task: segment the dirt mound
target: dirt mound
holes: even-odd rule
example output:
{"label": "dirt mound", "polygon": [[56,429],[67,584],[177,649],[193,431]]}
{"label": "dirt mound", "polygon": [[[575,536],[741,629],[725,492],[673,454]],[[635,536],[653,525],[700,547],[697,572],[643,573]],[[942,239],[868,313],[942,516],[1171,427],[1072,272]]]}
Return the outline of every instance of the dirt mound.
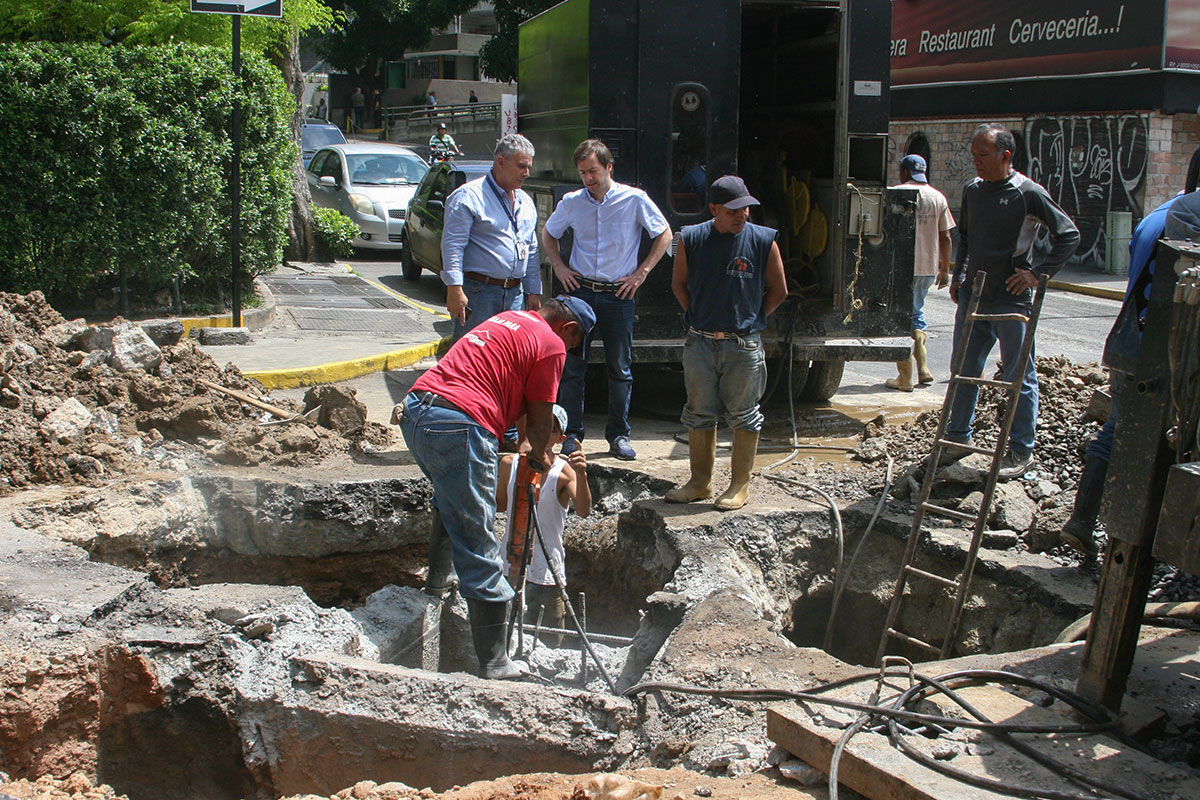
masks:
{"label": "dirt mound", "polygon": [[[347,438],[324,427],[303,422],[282,423],[257,408],[204,385],[204,381],[263,399],[264,388],[231,365],[221,367],[189,341],[159,347],[141,326],[118,319],[101,326],[87,326],[82,320],[66,321],[38,291],[27,295],[0,293],[0,473],[0,493],[38,483],[91,483],[110,475],[175,465],[174,459],[190,460],[196,453],[223,464],[297,466],[316,463],[333,454],[349,450],[360,438],[385,445],[392,436],[382,425],[368,425]],[[301,408],[280,400],[281,410],[299,413]]]}

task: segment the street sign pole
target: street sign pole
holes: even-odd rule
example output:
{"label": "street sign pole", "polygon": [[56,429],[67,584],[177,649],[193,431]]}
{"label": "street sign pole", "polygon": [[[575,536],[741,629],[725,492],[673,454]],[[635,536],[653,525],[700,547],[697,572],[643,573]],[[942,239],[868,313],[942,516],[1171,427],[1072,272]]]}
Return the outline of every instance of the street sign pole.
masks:
{"label": "street sign pole", "polygon": [[243,85],[240,46],[240,18],[245,14],[278,18],[282,17],[282,0],[191,0],[190,10],[195,13],[229,13],[232,21],[232,65],[234,80],[234,88],[231,123],[231,143],[232,147],[229,191],[231,204],[230,244],[232,288],[232,323],[236,328],[241,326],[241,189],[240,174],[241,148],[241,102]]}
{"label": "street sign pole", "polygon": [[230,244],[232,268],[232,291],[233,295],[232,318],[232,327],[241,327],[241,250],[240,246],[241,204],[240,178],[241,138],[241,92],[242,88],[240,42],[240,15],[232,14],[232,54],[234,81],[234,92],[231,123],[232,131],[232,160],[230,176],[231,218]]}

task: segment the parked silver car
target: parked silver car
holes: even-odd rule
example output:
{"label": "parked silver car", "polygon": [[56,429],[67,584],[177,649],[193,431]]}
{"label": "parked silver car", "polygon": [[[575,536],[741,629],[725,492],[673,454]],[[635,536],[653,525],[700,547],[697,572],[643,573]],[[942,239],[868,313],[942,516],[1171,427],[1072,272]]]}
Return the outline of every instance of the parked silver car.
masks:
{"label": "parked silver car", "polygon": [[384,143],[332,145],[319,150],[313,158],[306,171],[309,188],[314,202],[317,206],[337,209],[357,223],[361,234],[352,243],[356,248],[379,249],[401,249],[407,207],[428,167],[422,158],[409,149]]}

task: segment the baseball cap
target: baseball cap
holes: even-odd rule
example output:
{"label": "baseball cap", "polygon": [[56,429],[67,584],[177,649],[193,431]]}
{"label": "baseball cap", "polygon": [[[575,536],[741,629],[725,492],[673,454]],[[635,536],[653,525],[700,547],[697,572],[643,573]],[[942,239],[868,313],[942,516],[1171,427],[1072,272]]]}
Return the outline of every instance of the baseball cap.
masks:
{"label": "baseball cap", "polygon": [[564,304],[573,315],[585,334],[580,345],[569,352],[586,359],[592,331],[596,322],[595,314],[591,306],[581,299],[573,296],[559,295],[555,299]]}
{"label": "baseball cap", "polygon": [[557,404],[552,404],[552,413],[554,418],[558,425],[560,431],[565,432],[567,428],[568,422],[567,414],[564,408]]}
{"label": "baseball cap", "polygon": [[710,203],[722,205],[727,209],[736,210],[752,205],[760,205],[759,201],[750,194],[743,180],[739,176],[727,175],[719,178],[713,182],[709,189],[708,199]]}
{"label": "baseball cap", "polygon": [[927,179],[926,175],[927,167],[925,159],[916,154],[910,154],[905,156],[901,159],[900,166],[908,172],[912,180],[922,183],[927,183]]}

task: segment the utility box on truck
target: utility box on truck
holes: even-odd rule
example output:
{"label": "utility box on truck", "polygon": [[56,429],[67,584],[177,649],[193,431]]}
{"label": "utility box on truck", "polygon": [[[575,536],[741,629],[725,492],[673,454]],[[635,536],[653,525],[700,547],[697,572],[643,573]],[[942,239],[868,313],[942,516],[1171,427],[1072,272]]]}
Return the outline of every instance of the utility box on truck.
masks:
{"label": "utility box on truck", "polygon": [[[792,299],[773,315],[765,340],[768,357],[792,356],[794,390],[807,399],[826,399],[837,390],[845,360],[902,361],[910,352],[915,190],[887,190],[890,0],[720,0],[699,5],[682,0],[568,0],[523,23],[519,40],[519,129],[536,147],[533,173],[524,187],[535,196],[543,222],[561,196],[581,184],[571,155],[580,141],[591,136],[605,141],[615,156],[614,180],[643,188],[663,211],[674,230],[709,219],[706,187],[720,175],[739,174],[763,205],[752,210],[752,220],[778,229]],[[672,293],[669,257],[652,272],[636,296],[635,361],[678,363],[683,333],[682,313]]]}

